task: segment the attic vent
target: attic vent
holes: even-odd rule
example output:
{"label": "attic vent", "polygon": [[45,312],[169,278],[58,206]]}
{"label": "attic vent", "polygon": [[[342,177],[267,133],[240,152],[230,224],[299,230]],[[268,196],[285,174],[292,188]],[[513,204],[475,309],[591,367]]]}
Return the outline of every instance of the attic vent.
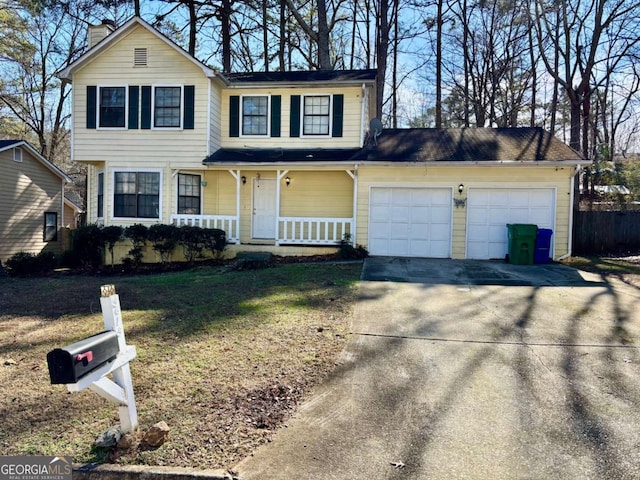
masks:
{"label": "attic vent", "polygon": [[13,149],[13,160],[17,162],[22,162],[22,149],[17,147]]}
{"label": "attic vent", "polygon": [[134,51],[134,66],[147,66],[148,55],[148,51],[147,48],[135,48]]}

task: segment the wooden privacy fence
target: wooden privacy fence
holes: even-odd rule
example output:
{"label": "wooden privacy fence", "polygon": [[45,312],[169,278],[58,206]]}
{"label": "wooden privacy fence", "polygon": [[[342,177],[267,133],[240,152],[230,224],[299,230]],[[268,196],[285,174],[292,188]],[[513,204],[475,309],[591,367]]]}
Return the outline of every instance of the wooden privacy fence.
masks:
{"label": "wooden privacy fence", "polygon": [[640,212],[636,211],[581,211],[575,213],[574,220],[573,243],[573,253],[578,254],[595,254],[611,252],[617,252],[640,251]]}

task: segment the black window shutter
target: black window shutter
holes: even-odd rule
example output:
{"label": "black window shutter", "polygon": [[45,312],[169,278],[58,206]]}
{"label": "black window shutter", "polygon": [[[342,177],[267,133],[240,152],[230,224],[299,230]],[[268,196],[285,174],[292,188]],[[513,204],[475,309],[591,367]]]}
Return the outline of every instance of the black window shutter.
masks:
{"label": "black window shutter", "polygon": [[230,96],[230,104],[229,127],[229,137],[239,137],[240,107],[240,96]]}
{"label": "black window shutter", "polygon": [[96,106],[97,86],[87,86],[86,89],[86,128],[89,129],[96,129]]}
{"label": "black window shutter", "polygon": [[271,137],[281,137],[281,95],[271,95]]}
{"label": "black window shutter", "polygon": [[195,90],[195,85],[185,85],[184,88],[184,108],[183,129],[194,129]]}
{"label": "black window shutter", "polygon": [[335,137],[343,137],[343,121],[344,99],[344,94],[337,94],[333,96],[333,113],[332,136]]}
{"label": "black window shutter", "polygon": [[139,105],[139,86],[129,86],[129,101],[128,124],[128,129],[138,129]]}
{"label": "black window shutter", "polygon": [[151,129],[151,86],[141,86],[141,129]]}
{"label": "black window shutter", "polygon": [[300,103],[301,99],[300,95],[291,95],[290,120],[290,137],[300,137]]}

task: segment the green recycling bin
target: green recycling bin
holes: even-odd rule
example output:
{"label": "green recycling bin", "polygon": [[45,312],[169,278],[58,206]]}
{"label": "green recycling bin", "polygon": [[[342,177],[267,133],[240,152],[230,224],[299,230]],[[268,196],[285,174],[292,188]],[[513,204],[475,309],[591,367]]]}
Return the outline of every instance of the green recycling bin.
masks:
{"label": "green recycling bin", "polygon": [[510,264],[527,265],[532,265],[534,261],[535,245],[538,227],[531,224],[507,224],[508,234],[508,260]]}

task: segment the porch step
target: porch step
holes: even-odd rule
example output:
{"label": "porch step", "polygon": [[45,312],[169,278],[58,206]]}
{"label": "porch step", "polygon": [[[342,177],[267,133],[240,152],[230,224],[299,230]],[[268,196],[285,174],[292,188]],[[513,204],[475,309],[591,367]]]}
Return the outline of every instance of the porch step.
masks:
{"label": "porch step", "polygon": [[257,268],[265,267],[269,265],[271,261],[272,254],[269,252],[238,252],[235,258],[236,265],[240,267]]}

